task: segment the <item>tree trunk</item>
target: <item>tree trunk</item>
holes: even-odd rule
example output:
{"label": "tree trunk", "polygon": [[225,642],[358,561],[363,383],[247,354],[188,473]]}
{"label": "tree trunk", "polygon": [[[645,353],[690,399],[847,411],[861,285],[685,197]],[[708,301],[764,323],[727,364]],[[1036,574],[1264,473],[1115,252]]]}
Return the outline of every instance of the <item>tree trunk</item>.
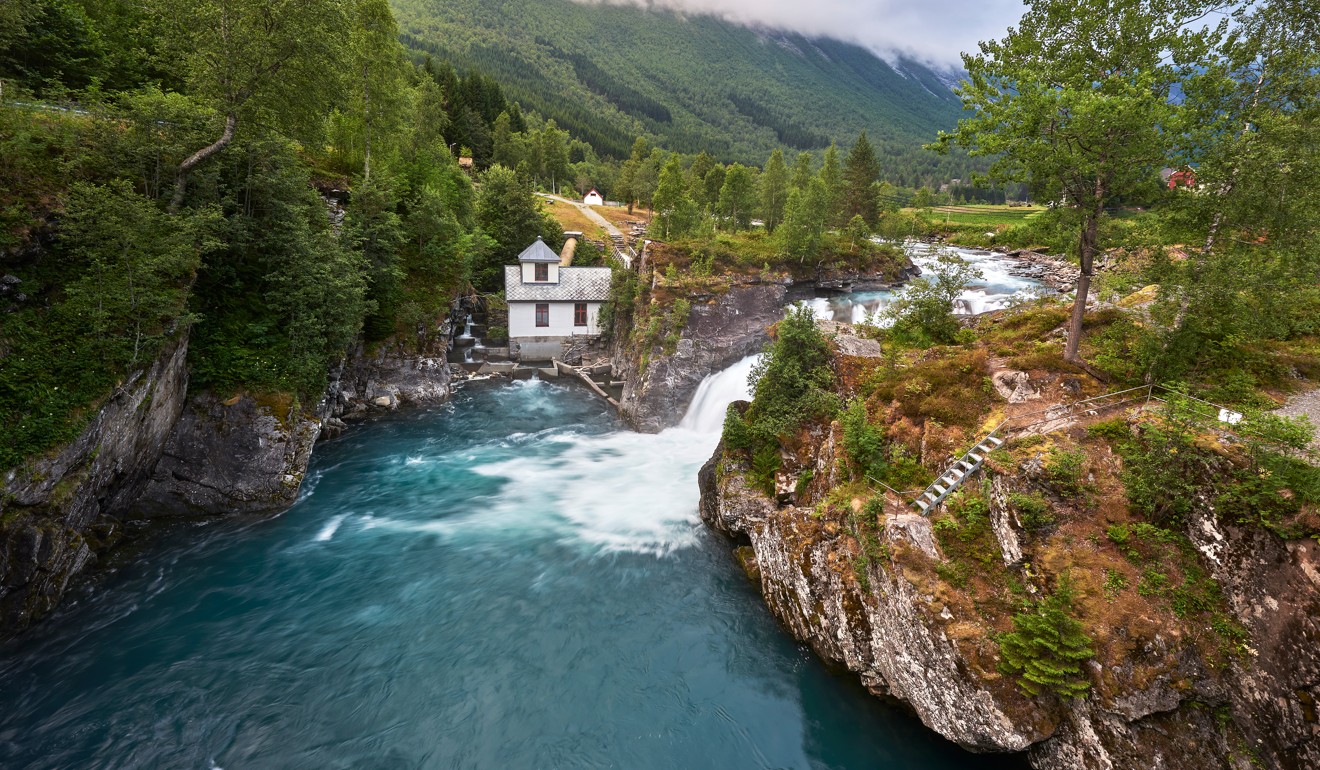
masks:
{"label": "tree trunk", "polygon": [[224,149],[232,142],[235,134],[237,119],[236,113],[231,112],[226,117],[225,127],[219,139],[210,145],[199,150],[181,163],[176,173],[175,190],[169,206],[170,212],[176,212],[184,201],[189,173],[203,162]]}
{"label": "tree trunk", "polygon": [[371,170],[371,140],[370,117],[370,103],[369,70],[368,65],[364,64],[364,76],[363,80],[364,92],[364,183],[369,183]]}
{"label": "tree trunk", "polygon": [[1079,351],[1085,312],[1093,271],[1094,257],[1097,245],[1098,222],[1101,212],[1098,207],[1087,211],[1079,243],[1079,258],[1081,271],[1076,288],[1076,294],[1069,327],[1068,337],[1064,353],[1065,360],[1076,363],[1080,360]]}

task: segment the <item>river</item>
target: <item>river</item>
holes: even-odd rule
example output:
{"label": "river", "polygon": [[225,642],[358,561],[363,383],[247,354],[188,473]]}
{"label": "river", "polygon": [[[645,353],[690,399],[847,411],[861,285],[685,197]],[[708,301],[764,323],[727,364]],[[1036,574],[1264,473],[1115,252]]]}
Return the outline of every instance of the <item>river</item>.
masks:
{"label": "river", "polygon": [[299,502],[278,518],[187,522],[175,526],[29,634],[0,649],[0,767],[11,768],[818,768],[1019,768],[1020,760],[969,755],[921,726],[915,718],[866,694],[851,675],[835,675],[778,627],[720,539],[697,518],[696,471],[715,445],[724,404],[745,393],[750,359],[704,382],[682,426],[654,436],[630,433],[585,389],[544,382],[470,385],[446,405],[378,420],[318,448]]}
{"label": "river", "polygon": [[[1022,264],[1001,254],[990,251],[911,240],[903,244],[904,250],[917,266],[926,269],[936,262],[941,253],[950,253],[959,256],[980,272],[981,276],[968,286],[954,303],[954,313],[961,315],[972,315],[1008,307],[1014,303],[1050,292],[1034,279],[1012,275]],[[805,301],[817,318],[847,323],[858,323],[876,319],[876,315],[888,307],[894,297],[903,291],[901,289],[834,294]]]}

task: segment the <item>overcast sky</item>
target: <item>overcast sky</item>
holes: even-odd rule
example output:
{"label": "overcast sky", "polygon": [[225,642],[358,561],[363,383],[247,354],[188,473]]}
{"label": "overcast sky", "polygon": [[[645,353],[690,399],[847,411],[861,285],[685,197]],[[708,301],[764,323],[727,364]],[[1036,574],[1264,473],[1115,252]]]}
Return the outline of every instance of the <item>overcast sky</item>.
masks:
{"label": "overcast sky", "polygon": [[[810,35],[827,36],[861,44],[887,57],[897,52],[907,54],[931,63],[949,65],[960,65],[959,52],[973,49],[979,40],[1002,37],[1008,26],[1015,24],[1024,10],[1022,0],[602,0],[618,4],[631,4],[722,16],[734,21],[785,29]],[[595,2],[600,0],[578,0],[582,2]]]}

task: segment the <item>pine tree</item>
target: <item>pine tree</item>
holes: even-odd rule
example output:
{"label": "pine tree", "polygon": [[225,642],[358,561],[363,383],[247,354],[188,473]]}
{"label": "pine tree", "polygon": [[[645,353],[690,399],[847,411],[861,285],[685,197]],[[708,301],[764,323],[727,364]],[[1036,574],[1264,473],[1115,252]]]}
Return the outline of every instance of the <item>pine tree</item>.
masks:
{"label": "pine tree", "polygon": [[766,230],[772,233],[783,219],[788,190],[788,172],[781,149],[776,149],[768,160],[761,178],[760,193],[763,218]]}
{"label": "pine tree", "polygon": [[824,183],[827,196],[827,225],[832,226],[840,225],[842,209],[843,177],[839,156],[837,144],[832,142],[830,146],[825,152],[823,165],[817,177]]}
{"label": "pine tree", "polygon": [[870,226],[874,227],[878,218],[877,192],[873,185],[878,179],[881,170],[874,151],[867,137],[866,132],[862,131],[846,159],[843,174],[844,179],[843,216],[849,219],[858,215]]}
{"label": "pine tree", "polygon": [[1070,582],[1065,575],[1054,593],[1013,618],[1014,631],[1000,636],[999,641],[1003,657],[1001,668],[1005,673],[1018,675],[1018,683],[1023,692],[1031,696],[1053,693],[1065,698],[1081,698],[1088,692],[1090,686],[1083,674],[1080,664],[1094,656],[1091,637],[1087,636],[1081,623],[1071,615],[1073,592]]}

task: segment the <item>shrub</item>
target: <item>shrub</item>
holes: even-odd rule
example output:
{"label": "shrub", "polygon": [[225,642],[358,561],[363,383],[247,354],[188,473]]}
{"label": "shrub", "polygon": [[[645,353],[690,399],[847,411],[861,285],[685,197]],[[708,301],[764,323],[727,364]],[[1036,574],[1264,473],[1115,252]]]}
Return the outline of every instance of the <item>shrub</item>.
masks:
{"label": "shrub", "polygon": [[775,476],[782,464],[778,446],[774,444],[765,444],[758,447],[753,454],[749,479],[753,486],[769,495],[773,495],[775,490]]}
{"label": "shrub", "polygon": [[1165,523],[1180,520],[1191,508],[1197,492],[1196,478],[1203,472],[1203,463],[1191,445],[1186,435],[1175,427],[1147,424],[1141,430],[1140,437],[1125,442],[1118,448],[1124,462],[1122,478],[1128,500],[1136,510],[1154,522]]}
{"label": "shrub", "polygon": [[1087,489],[1082,480],[1086,455],[1079,451],[1060,450],[1056,448],[1050,452],[1046,459],[1044,468],[1046,483],[1061,495],[1074,498],[1080,497]]}
{"label": "shrub", "polygon": [[898,341],[925,348],[932,345],[957,343],[961,326],[952,312],[954,302],[970,282],[981,277],[981,273],[960,257],[952,254],[941,255],[929,274],[913,280],[894,300],[885,313],[893,320],[890,335]]}
{"label": "shrub", "polygon": [[859,475],[880,478],[885,473],[883,430],[870,423],[864,399],[854,398],[840,414],[843,447],[852,463],[854,479]]}
{"label": "shrub", "polygon": [[1087,427],[1088,435],[1113,440],[1121,440],[1130,436],[1130,431],[1125,419],[1121,417],[1111,418],[1111,419],[1095,423]]}
{"label": "shrub", "polygon": [[1025,530],[1032,532],[1039,532],[1053,525],[1055,520],[1048,503],[1042,496],[1036,493],[1027,494],[1014,492],[1009,495],[1009,502],[1017,512],[1019,521]]}
{"label": "shrub", "polygon": [[1018,676],[1017,683],[1025,695],[1036,696],[1051,693],[1064,698],[1080,698],[1088,692],[1090,685],[1084,678],[1081,664],[1093,656],[1092,639],[1086,634],[1082,625],[1072,614],[1073,593],[1070,580],[1065,574],[1051,595],[1027,607],[1013,618],[1014,631],[998,636],[1002,655],[1001,670],[1006,674]]}
{"label": "shrub", "polygon": [[840,399],[829,389],[834,378],[828,367],[829,351],[825,338],[816,327],[814,317],[809,308],[799,307],[792,310],[778,325],[777,336],[750,375],[755,395],[745,417],[757,441],[768,441],[789,436],[809,420],[822,418],[838,412]]}

